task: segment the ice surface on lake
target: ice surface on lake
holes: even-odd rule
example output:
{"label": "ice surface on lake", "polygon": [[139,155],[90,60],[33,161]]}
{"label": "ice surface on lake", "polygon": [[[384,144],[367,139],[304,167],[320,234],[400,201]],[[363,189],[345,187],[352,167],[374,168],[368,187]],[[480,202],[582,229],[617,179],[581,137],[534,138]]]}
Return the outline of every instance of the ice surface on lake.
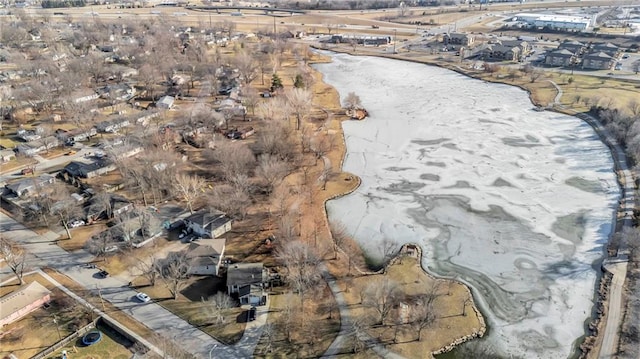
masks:
{"label": "ice surface on lake", "polygon": [[381,239],[390,238],[400,243],[415,242],[424,246],[425,263],[434,274],[459,278],[471,286],[491,326],[488,340],[505,353],[530,358],[567,358],[572,352],[592,311],[597,264],[611,230],[614,210],[619,194],[610,153],[587,124],[576,118],[548,112],[534,112],[526,92],[513,87],[486,83],[435,67],[380,58],[333,55],[333,63],[317,65],[326,82],[336,87],[343,99],[350,91],[358,94],[371,116],[363,122],[348,121],[343,124],[347,145],[344,170],[362,177],[362,184],[355,193],[327,203],[331,220],[343,223],[369,253],[379,256]]}

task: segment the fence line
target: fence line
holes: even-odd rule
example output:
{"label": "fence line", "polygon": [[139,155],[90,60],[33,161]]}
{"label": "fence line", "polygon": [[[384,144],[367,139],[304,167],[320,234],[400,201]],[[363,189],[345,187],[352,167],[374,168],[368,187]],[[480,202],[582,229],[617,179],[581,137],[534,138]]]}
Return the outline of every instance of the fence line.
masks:
{"label": "fence line", "polygon": [[71,334],[54,344],[50,347],[42,351],[31,358],[32,359],[42,359],[53,353],[59,349],[63,347],[73,340],[79,337],[92,329],[94,329],[97,321],[101,318],[99,317]]}

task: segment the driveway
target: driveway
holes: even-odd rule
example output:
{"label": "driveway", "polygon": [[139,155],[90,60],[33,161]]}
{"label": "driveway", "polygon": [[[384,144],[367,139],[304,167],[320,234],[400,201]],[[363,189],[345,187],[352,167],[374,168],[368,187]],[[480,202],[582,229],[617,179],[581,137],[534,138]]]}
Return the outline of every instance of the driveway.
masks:
{"label": "driveway", "polygon": [[[240,342],[234,346],[224,346],[207,334],[191,325],[156,303],[141,303],[134,298],[137,292],[129,288],[125,280],[116,277],[100,278],[94,277],[96,269],[85,268],[84,264],[92,260],[93,256],[82,250],[70,253],[57,246],[54,241],[56,234],[48,234],[40,235],[28,229],[4,213],[0,212],[0,230],[6,238],[22,245],[32,256],[27,260],[30,267],[50,267],[69,277],[81,285],[90,292],[97,294],[151,329],[166,338],[173,340],[186,350],[200,358],[209,358],[211,353],[215,358],[220,359],[250,358],[262,333],[263,326],[266,321],[268,313],[268,307],[259,308],[256,320],[248,325],[244,336]],[[3,267],[3,276],[8,271]]]}

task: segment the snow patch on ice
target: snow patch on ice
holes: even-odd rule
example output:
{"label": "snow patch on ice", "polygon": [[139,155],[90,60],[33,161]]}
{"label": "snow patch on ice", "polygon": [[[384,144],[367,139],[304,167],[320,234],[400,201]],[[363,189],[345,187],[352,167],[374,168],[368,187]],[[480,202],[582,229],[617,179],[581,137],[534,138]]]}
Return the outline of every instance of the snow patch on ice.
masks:
{"label": "snow patch on ice", "polygon": [[532,358],[560,358],[569,356],[577,339],[584,334],[584,321],[590,316],[596,276],[593,263],[601,259],[605,243],[612,229],[613,210],[619,194],[610,153],[587,124],[576,118],[553,113],[534,111],[526,93],[513,87],[486,83],[438,68],[387,59],[333,55],[334,63],[317,65],[327,82],[336,87],[342,96],[356,92],[371,115],[366,121],[342,123],[348,148],[343,169],[361,177],[362,184],[353,194],[327,203],[330,220],[342,222],[372,256],[380,256],[379,245],[383,238],[392,238],[400,243],[415,242],[423,246],[425,265],[435,274],[458,278],[471,286],[491,325],[489,340],[505,353]]}

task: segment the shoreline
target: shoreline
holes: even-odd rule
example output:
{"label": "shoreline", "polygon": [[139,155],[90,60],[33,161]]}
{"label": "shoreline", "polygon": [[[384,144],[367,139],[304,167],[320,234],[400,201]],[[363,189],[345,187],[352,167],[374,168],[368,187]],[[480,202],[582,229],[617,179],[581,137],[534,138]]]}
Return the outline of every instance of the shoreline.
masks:
{"label": "shoreline", "polygon": [[[422,262],[422,248],[417,245],[413,245],[417,248],[420,268],[428,277],[449,282],[456,283],[464,287],[471,299],[471,306],[481,324],[480,328],[469,335],[460,336],[455,338],[448,344],[438,349],[431,352],[432,358],[433,356],[449,352],[464,343],[474,339],[483,337],[487,330],[486,320],[475,300],[472,289],[465,283],[459,280],[452,278],[440,277],[428,271],[424,266]],[[346,196],[356,191],[361,186],[361,177],[343,170],[343,166],[347,153],[346,139],[342,127],[342,122],[347,121],[366,121],[366,118],[361,120],[349,118],[347,115],[337,114],[335,118],[338,122],[340,130],[339,132],[341,141],[340,147],[335,149],[340,152],[340,161],[337,167],[339,173],[346,174],[354,178],[355,182],[353,186],[344,192],[334,194],[325,198],[322,203],[323,215],[327,226],[330,226],[327,207],[327,203],[331,200]],[[354,265],[355,270],[363,275],[374,274],[384,274],[391,265],[403,257],[403,250],[410,244],[404,244],[397,253],[386,266],[377,271],[373,272],[366,268],[362,269],[358,265]],[[321,56],[323,60],[311,61],[308,65],[318,77],[319,82],[335,91],[338,95],[338,99],[340,102],[340,94],[336,88],[324,81],[324,75],[311,65],[318,63],[331,63],[331,59],[326,59],[324,54],[315,54]],[[344,255],[348,255],[342,248],[338,247],[338,251]],[[336,105],[342,109],[341,102]]]}
{"label": "shoreline", "polygon": [[[593,290],[593,305],[590,317],[585,320],[584,329],[584,335],[575,342],[573,353],[570,357],[588,358],[593,356],[593,349],[599,349],[597,344],[602,339],[600,334],[607,311],[611,277],[602,266],[606,260],[612,258],[608,247],[611,243],[611,239],[624,228],[625,224],[618,220],[620,212],[624,212],[622,205],[629,189],[625,184],[629,182],[629,174],[625,173],[628,169],[626,153],[611,136],[598,119],[587,113],[581,113],[576,110],[559,105],[555,102],[562,94],[561,90],[552,81],[557,93],[553,102],[543,104],[534,98],[534,93],[525,86],[518,84],[505,82],[506,79],[487,79],[475,76],[455,64],[445,63],[434,61],[406,58],[395,55],[383,54],[361,54],[338,48],[327,49],[314,45],[309,45],[315,50],[346,54],[353,56],[370,56],[410,62],[434,66],[453,71],[466,77],[482,81],[513,86],[526,91],[532,106],[545,106],[546,110],[575,117],[587,123],[598,136],[599,140],[608,147],[613,163],[612,169],[615,173],[619,190],[619,203],[613,212],[611,221],[613,228],[608,237],[607,244],[603,246],[603,254],[600,259],[592,263],[595,268],[601,268],[596,271],[596,278]],[[633,185],[633,177],[630,181]],[[467,284],[463,283],[470,290]]]}

